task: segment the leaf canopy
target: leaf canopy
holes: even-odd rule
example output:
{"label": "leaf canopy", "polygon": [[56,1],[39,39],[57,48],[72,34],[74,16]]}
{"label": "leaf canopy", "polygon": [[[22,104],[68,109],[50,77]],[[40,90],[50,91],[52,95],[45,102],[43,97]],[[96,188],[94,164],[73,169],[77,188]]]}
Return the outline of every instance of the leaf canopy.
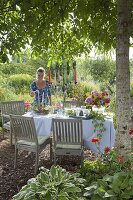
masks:
{"label": "leaf canopy", "polygon": [[46,58],[56,61],[60,62],[64,59],[69,60],[75,56],[79,55],[83,53],[87,54],[91,49],[92,45],[100,50],[107,51],[113,47],[115,47],[116,31],[116,0],[47,0],[41,1],[43,0],[1,0],[0,5],[0,22],[1,30],[0,28],[1,49],[0,53],[1,61],[6,62],[8,54],[13,55],[18,52],[28,44],[32,47],[33,55],[41,55]]}

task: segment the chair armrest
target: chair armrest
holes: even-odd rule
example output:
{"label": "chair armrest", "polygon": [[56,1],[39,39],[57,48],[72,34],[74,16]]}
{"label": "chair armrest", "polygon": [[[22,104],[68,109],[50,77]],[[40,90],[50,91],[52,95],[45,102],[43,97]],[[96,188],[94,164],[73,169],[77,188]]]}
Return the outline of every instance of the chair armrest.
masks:
{"label": "chair armrest", "polygon": [[0,115],[4,118],[10,119],[10,115],[4,114]]}

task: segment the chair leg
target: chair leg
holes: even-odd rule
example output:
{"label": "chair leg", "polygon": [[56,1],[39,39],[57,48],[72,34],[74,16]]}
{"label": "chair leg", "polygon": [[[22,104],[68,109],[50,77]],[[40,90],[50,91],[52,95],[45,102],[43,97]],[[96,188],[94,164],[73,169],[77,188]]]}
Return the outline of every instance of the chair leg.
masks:
{"label": "chair leg", "polygon": [[18,150],[15,144],[15,155],[14,166],[14,170],[16,168],[17,164],[17,160]]}
{"label": "chair leg", "polygon": [[56,167],[56,155],[54,151],[54,164]]}
{"label": "chair leg", "polygon": [[84,157],[84,152],[82,150],[81,157],[81,167],[83,165]]}
{"label": "chair leg", "polygon": [[38,168],[39,158],[39,154],[37,150],[36,154],[35,163],[35,174],[37,174]]}
{"label": "chair leg", "polygon": [[2,128],[2,132],[3,138],[4,140],[4,128]]}
{"label": "chair leg", "polygon": [[51,163],[53,158],[52,157],[52,140],[51,138],[50,145],[50,161]]}
{"label": "chair leg", "polygon": [[12,130],[10,128],[10,146],[12,146]]}

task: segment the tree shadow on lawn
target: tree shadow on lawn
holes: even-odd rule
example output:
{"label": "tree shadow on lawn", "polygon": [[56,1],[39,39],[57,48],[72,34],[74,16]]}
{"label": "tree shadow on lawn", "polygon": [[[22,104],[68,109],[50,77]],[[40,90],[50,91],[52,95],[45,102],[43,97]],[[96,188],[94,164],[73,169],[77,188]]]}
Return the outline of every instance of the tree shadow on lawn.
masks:
{"label": "tree shadow on lawn", "polygon": [[[0,139],[0,200],[11,200],[13,195],[17,193],[18,193],[22,186],[26,184],[29,179],[35,176],[34,172],[35,162],[35,157],[34,153],[28,153],[25,151],[19,152],[17,163],[17,167],[18,168],[14,169],[14,146],[10,146],[9,143],[9,139],[7,136],[4,140]],[[78,171],[80,167],[80,159],[77,157],[68,157],[68,156],[61,159],[60,158],[57,164],[69,171],[74,172]],[[49,169],[51,167],[50,158],[49,145],[47,145],[47,146],[41,153],[39,157],[39,166],[41,166],[45,167]],[[89,150],[85,150],[85,159],[94,160],[95,156]]]}

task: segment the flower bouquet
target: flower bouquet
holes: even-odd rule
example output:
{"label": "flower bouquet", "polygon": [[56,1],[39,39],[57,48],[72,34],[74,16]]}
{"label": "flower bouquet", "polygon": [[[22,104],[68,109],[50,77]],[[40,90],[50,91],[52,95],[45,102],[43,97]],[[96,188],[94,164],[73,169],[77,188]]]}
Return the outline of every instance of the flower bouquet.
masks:
{"label": "flower bouquet", "polygon": [[105,106],[107,108],[109,107],[110,99],[110,98],[107,92],[105,90],[104,92],[92,91],[90,95],[86,98],[85,103],[86,103],[90,106],[94,106],[98,107]]}

